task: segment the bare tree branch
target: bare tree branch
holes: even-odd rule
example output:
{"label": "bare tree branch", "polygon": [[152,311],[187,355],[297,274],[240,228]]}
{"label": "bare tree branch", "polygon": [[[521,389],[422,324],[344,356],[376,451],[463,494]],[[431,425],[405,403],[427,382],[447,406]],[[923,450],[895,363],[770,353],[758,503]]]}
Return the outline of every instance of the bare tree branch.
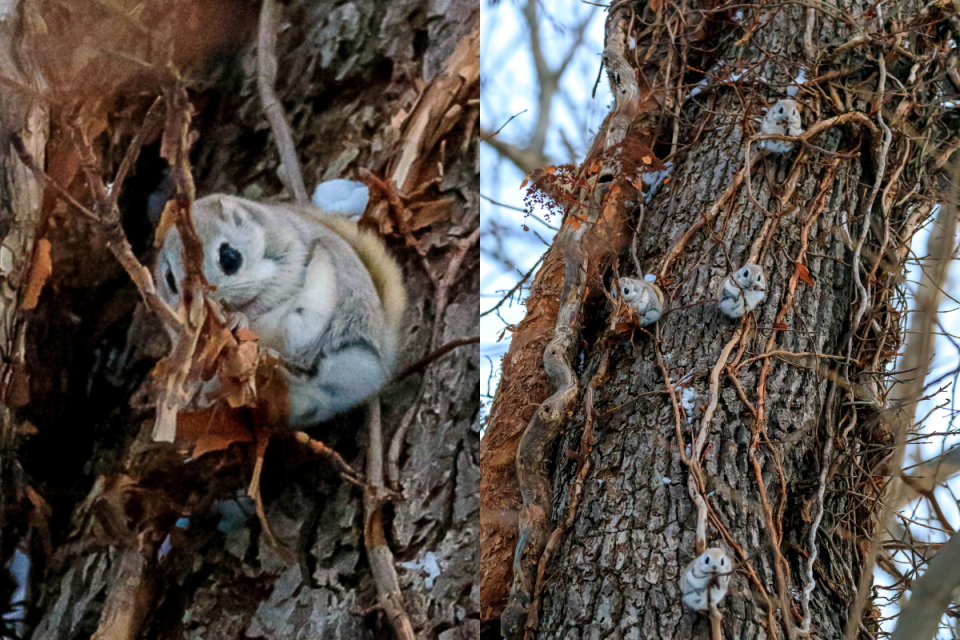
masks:
{"label": "bare tree branch", "polygon": [[899,619],[891,640],[926,640],[936,637],[940,620],[953,600],[954,589],[960,585],[960,535],[954,534],[950,540],[929,563],[927,571],[919,578],[913,581],[911,598],[902,606]]}
{"label": "bare tree branch", "polygon": [[496,139],[494,134],[482,133],[482,139],[489,144],[503,157],[511,162],[526,174],[537,168],[550,164],[550,159],[545,152],[547,137],[552,121],[552,109],[554,97],[560,92],[560,82],[583,42],[587,28],[592,18],[592,13],[588,13],[583,19],[572,28],[572,39],[559,65],[552,70],[544,54],[544,44],[541,34],[540,17],[536,0],[530,0],[522,7],[522,14],[528,27],[530,48],[538,89],[538,106],[537,117],[528,143],[523,147]]}
{"label": "bare tree branch", "polygon": [[[922,395],[934,348],[938,308],[951,264],[958,224],[955,194],[951,194],[951,202],[941,206],[929,239],[926,259],[917,296],[917,309],[911,318],[909,330],[910,339],[898,369],[914,372],[910,378],[899,384],[895,384],[888,395],[888,403],[900,407],[891,418],[891,424],[896,429],[897,443],[889,469],[899,472],[902,468],[909,430],[913,427],[917,404]],[[866,557],[860,578],[857,598],[847,624],[845,640],[853,640],[857,635],[862,611],[868,597],[873,578],[873,571],[891,512],[885,508],[878,517],[877,531]],[[899,501],[898,495],[902,492],[903,482],[898,478],[893,478],[884,491],[894,503]],[[953,173],[953,182],[956,186],[960,167],[959,163]]]}

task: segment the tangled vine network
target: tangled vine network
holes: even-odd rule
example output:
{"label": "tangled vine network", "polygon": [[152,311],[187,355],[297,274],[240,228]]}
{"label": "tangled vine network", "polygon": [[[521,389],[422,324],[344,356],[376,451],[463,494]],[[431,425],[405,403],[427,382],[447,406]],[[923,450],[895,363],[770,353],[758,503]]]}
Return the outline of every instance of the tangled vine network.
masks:
{"label": "tangled vine network", "polygon": [[[916,494],[930,498],[944,530],[953,532],[931,495],[942,474],[923,486],[889,480],[903,465],[905,445],[916,430],[913,411],[924,396],[937,310],[953,240],[933,243],[910,331],[928,337],[903,345],[907,317],[903,270],[915,231],[935,215],[946,239],[957,232],[956,209],[936,206],[950,196],[947,166],[960,144],[960,22],[957,5],[949,0],[835,4],[817,0],[724,4],[709,0],[618,0],[608,7],[603,63],[615,102],[582,164],[544,167],[528,175],[527,205],[544,207],[563,217],[555,243],[564,265],[557,319],[541,362],[556,390],[537,407],[518,444],[516,473],[522,497],[510,595],[500,623],[506,638],[532,638],[540,626],[540,609],[555,553],[575,521],[591,465],[597,392],[610,377],[611,349],[638,334],[649,336],[674,416],[680,458],[687,470],[687,492],[696,512],[696,554],[705,551],[708,522],[737,556],[739,570],[766,611],[767,637],[809,637],[812,632],[811,596],[819,578],[850,604],[846,622],[848,640],[860,633],[876,561],[900,583],[900,594],[912,580],[901,564],[922,565],[925,550],[906,539],[892,539],[889,515]],[[660,205],[671,168],[698,145],[709,144],[722,131],[736,131],[737,169],[672,244],[643,257],[669,301],[687,282],[690,273],[672,274],[672,269],[696,249],[695,265],[717,250],[733,266],[726,241],[732,211],[738,206],[754,212],[762,221],[744,254],[759,265],[778,249],[777,231],[788,230],[796,247],[787,265],[774,322],[762,332],[750,314],[741,321],[709,370],[707,402],[698,421],[684,434],[685,412],[661,350],[660,328],[638,329],[615,298],[605,327],[589,345],[582,325],[602,274],[612,271],[616,281],[620,256],[631,244],[635,270],[643,274],[637,248],[648,208]],[[805,502],[807,527],[801,552],[798,590],[784,551],[784,509],[789,488],[779,453],[767,434],[767,385],[773,360],[815,372],[827,385],[820,411],[815,489]],[[799,285],[814,286],[807,263],[828,236],[843,243],[851,283],[847,318],[834,353],[789,350],[778,344],[797,299]],[[709,475],[701,465],[723,386],[728,383],[747,409],[750,423],[748,458],[757,493],[748,495]],[[726,528],[710,502],[715,491],[757,515],[769,538],[775,594],[758,575],[755,555]],[[575,417],[583,423],[579,446],[566,454],[577,462],[564,503],[555,504],[549,463],[557,438]],[[818,577],[824,516],[831,513],[831,531],[855,532],[856,561],[831,557],[840,575]],[[798,135],[759,132],[764,109],[780,97],[795,99],[803,111],[804,130]],[[752,363],[760,367],[752,401],[739,382],[737,373]],[[767,140],[786,141],[793,150],[776,161],[758,143]],[[834,199],[852,204],[827,224],[824,216]],[[722,612],[712,606],[711,627],[714,638],[721,637]],[[764,334],[759,355],[745,357],[750,342]],[[901,376],[894,385],[892,367],[902,348]],[[813,174],[812,198],[801,197],[802,184]],[[774,483],[763,481],[763,461],[774,468]],[[632,227],[633,243],[616,239]]]}

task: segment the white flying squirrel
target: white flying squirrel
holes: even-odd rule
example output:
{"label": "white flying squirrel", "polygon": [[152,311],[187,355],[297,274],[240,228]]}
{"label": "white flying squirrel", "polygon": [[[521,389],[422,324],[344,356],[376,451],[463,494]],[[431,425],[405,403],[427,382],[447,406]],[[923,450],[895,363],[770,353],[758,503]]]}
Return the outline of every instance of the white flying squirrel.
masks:
{"label": "white flying squirrel", "polygon": [[707,611],[710,605],[718,605],[726,595],[732,569],[732,564],[722,549],[713,547],[707,550],[688,564],[681,577],[681,589],[683,602],[696,611]]}
{"label": "white flying squirrel", "polygon": [[[233,311],[243,315],[260,338],[261,346],[274,352],[284,362],[289,394],[288,425],[299,428],[321,422],[356,405],[376,393],[393,373],[406,295],[400,270],[376,235],[362,230],[344,215],[329,215],[319,208],[286,204],[266,204],[220,193],[202,198],[193,203],[193,222],[204,249],[203,273],[208,282],[217,289],[211,294]],[[175,226],[166,233],[154,272],[161,298],[176,309],[180,303],[184,266],[181,237]]]}
{"label": "white flying squirrel", "polygon": [[619,285],[625,302],[631,306],[637,313],[639,317],[639,326],[647,326],[657,321],[663,313],[664,297],[660,288],[654,283],[639,279],[629,278],[619,278]]}
{"label": "white flying squirrel", "polygon": [[[774,134],[797,136],[804,132],[797,104],[793,99],[781,99],[769,109],[762,120],[760,131],[763,135]],[[778,140],[760,140],[760,148],[775,153],[787,153],[793,148],[793,142]]]}
{"label": "white flying squirrel", "polygon": [[725,278],[721,283],[717,292],[718,305],[721,311],[730,318],[737,319],[756,308],[758,304],[764,300],[766,293],[766,283],[765,276],[761,267],[753,262],[749,262],[742,267]]}

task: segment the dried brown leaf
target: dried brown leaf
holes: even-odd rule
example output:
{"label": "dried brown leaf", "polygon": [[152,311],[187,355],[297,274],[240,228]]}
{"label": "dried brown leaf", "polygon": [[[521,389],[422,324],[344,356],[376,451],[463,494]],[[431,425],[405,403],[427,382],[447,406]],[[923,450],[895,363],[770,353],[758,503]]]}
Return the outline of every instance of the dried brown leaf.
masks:
{"label": "dried brown leaf", "polygon": [[813,287],[815,283],[809,274],[809,270],[799,261],[795,263],[798,271],[799,277],[804,283],[811,287]]}
{"label": "dried brown leaf", "polygon": [[36,308],[41,291],[52,272],[51,243],[47,238],[40,238],[36,243],[21,305],[22,310],[31,310]]}
{"label": "dried brown leaf", "polygon": [[234,410],[228,410],[220,406],[207,410],[195,412],[181,412],[178,416],[177,432],[178,438],[194,442],[193,457],[197,458],[209,452],[225,450],[235,443],[249,443],[254,441],[253,435],[243,419],[242,412]]}
{"label": "dried brown leaf", "polygon": [[510,324],[506,326],[500,333],[498,337],[497,342],[501,341],[507,331],[514,332],[518,329],[515,324]]}
{"label": "dried brown leaf", "polygon": [[11,368],[11,376],[6,396],[6,400],[7,404],[14,408],[26,406],[29,402],[30,398],[30,378],[25,366],[16,362]]}
{"label": "dried brown leaf", "polygon": [[444,220],[450,220],[456,203],[454,198],[451,197],[413,203],[409,205],[410,217],[409,227],[408,231],[416,231]]}

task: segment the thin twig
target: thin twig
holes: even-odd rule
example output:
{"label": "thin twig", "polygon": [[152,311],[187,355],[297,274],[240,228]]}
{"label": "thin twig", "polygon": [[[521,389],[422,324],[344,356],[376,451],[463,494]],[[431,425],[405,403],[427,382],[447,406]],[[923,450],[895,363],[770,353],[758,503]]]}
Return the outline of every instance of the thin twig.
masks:
{"label": "thin twig", "polygon": [[384,532],[383,514],[381,507],[386,489],[384,481],[382,430],[380,416],[380,400],[377,396],[368,402],[367,433],[368,438],[366,475],[369,487],[364,491],[363,501],[365,514],[364,541],[371,570],[376,586],[378,601],[383,608],[398,640],[416,640],[411,622],[406,611],[392,552],[389,547]]}
{"label": "thin twig", "polygon": [[487,141],[501,132],[503,128],[507,126],[511,121],[520,115],[526,113],[527,109],[525,109],[511,116],[495,131],[485,135],[480,138],[483,143]]}
{"label": "thin twig", "polygon": [[710,608],[711,636],[712,640],[723,640],[722,627],[722,615],[715,605],[711,605]]}
{"label": "thin twig", "polygon": [[[711,421],[719,402],[719,378],[727,363],[730,353],[740,340],[744,332],[745,323],[741,320],[730,340],[722,349],[715,365],[711,372],[709,380],[709,390],[710,400],[701,420],[699,433],[692,443],[689,466],[692,474],[688,480],[688,491],[697,508],[696,545],[696,554],[702,554],[706,549],[706,530],[707,508],[706,501],[702,494],[703,488],[702,473],[700,469],[700,459],[709,429]],[[692,481],[695,474],[697,482]]]}
{"label": "thin twig", "polygon": [[361,474],[344,460],[342,456],[336,451],[321,441],[313,438],[307,433],[301,431],[297,431],[293,434],[297,442],[306,446],[313,452],[326,458],[332,462],[343,480],[354,484],[363,486],[363,482]]}
{"label": "thin twig", "polygon": [[480,336],[473,336],[454,339],[428,354],[413,364],[407,367],[398,374],[394,376],[393,381],[399,381],[411,375],[424,369],[431,363],[457,348],[463,346],[480,343]]}
{"label": "thin twig", "polygon": [[118,169],[113,181],[113,188],[110,194],[109,211],[117,210],[117,202],[127,176],[139,156],[142,146],[148,137],[152,135],[160,124],[163,113],[160,108],[163,104],[163,97],[157,97],[149,108],[143,122],[131,142]]}
{"label": "thin twig", "polygon": [[275,89],[278,65],[276,50],[277,35],[276,31],[275,0],[262,0],[258,31],[257,58],[258,67],[257,76],[257,84],[262,104],[276,141],[281,162],[280,177],[292,194],[297,204],[309,204],[310,200],[305,185],[300,164],[291,132],[281,103]]}
{"label": "thin twig", "polygon": [[805,636],[810,636],[811,613],[810,608],[810,597],[816,586],[816,581],[814,575],[814,567],[818,554],[818,547],[816,543],[817,534],[825,509],[824,500],[827,482],[827,478],[830,467],[834,433],[834,398],[837,385],[831,382],[823,412],[826,417],[826,427],[825,440],[821,463],[816,506],[816,510],[808,537],[808,546],[809,550],[805,570],[805,583],[801,598],[801,607],[803,618],[798,628],[798,634]]}
{"label": "thin twig", "polygon": [[522,276],[521,280],[514,285],[501,299],[498,303],[486,311],[481,313],[480,316],[482,318],[492,313],[501,306],[518,290],[521,288],[524,283],[534,272],[544,259],[546,255],[545,251],[527,272],[527,273]]}

